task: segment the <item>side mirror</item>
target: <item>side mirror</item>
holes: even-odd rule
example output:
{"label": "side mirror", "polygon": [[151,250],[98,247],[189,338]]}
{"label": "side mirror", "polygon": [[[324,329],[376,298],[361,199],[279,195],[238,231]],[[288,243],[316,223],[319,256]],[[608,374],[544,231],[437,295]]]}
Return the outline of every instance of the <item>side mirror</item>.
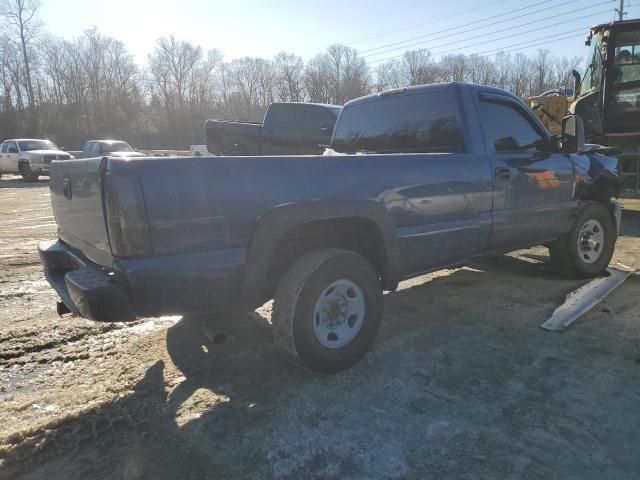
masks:
{"label": "side mirror", "polygon": [[585,145],[585,136],[583,120],[579,115],[571,115],[570,116],[564,117],[562,121],[562,149],[563,153],[576,153],[584,151]]}
{"label": "side mirror", "polygon": [[513,136],[507,136],[509,137],[504,137],[496,140],[494,144],[494,149],[495,147],[496,152],[504,152],[517,151],[519,150],[519,146],[517,142]]}
{"label": "side mirror", "polygon": [[324,133],[330,135],[333,133],[334,125],[333,123],[327,122],[322,122],[320,125],[320,130]]}

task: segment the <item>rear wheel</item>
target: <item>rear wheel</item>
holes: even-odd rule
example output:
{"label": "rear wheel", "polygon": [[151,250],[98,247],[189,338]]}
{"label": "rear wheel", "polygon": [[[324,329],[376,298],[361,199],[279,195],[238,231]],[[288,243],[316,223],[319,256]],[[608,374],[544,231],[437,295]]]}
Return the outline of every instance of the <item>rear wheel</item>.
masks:
{"label": "rear wheel", "polygon": [[19,170],[22,177],[24,181],[30,183],[38,181],[39,175],[33,172],[29,164],[25,162],[19,163]]}
{"label": "rear wheel", "polygon": [[588,278],[600,275],[605,271],[612,257],[617,237],[614,219],[611,213],[603,204],[592,202],[585,205],[577,217],[573,226],[567,234],[549,246],[550,256],[552,262],[558,271],[564,275]]}
{"label": "rear wheel", "polygon": [[382,289],[379,276],[368,261],[360,255],[350,251],[330,248],[318,250],[305,255],[296,261],[284,275],[276,291],[272,318],[275,343],[297,362],[312,370],[323,373],[333,373],[347,368],[358,362],[370,348],[374,341],[380,326],[382,314]]}

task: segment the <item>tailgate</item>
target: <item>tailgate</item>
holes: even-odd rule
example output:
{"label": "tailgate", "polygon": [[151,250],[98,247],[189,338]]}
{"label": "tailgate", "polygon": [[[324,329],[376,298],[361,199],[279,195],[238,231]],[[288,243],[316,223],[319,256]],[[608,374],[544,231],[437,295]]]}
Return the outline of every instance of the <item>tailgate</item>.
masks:
{"label": "tailgate", "polygon": [[90,260],[101,265],[110,266],[111,260],[111,254],[102,206],[102,196],[101,163],[108,160],[100,158],[53,161],[50,176],[51,200],[56,221],[58,225],[58,235],[61,240],[80,251]]}

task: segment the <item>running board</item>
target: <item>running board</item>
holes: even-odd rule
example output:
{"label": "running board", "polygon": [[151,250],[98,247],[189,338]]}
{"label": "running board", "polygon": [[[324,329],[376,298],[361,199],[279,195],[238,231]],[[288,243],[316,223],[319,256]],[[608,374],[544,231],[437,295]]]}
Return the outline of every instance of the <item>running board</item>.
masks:
{"label": "running board", "polygon": [[541,328],[550,331],[559,331],[565,329],[570,325],[578,318],[589,311],[605,298],[629,277],[635,270],[620,264],[615,265],[611,265],[607,268],[608,276],[596,278],[584,285],[568,294],[564,303],[554,310],[553,315],[541,325]]}

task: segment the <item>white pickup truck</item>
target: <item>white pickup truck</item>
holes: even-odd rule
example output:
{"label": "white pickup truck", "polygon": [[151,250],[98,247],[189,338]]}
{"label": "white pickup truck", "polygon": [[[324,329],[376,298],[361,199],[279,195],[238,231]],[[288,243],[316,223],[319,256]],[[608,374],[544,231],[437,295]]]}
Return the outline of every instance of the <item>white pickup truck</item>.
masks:
{"label": "white pickup truck", "polygon": [[7,139],[2,144],[0,148],[0,176],[5,173],[20,174],[26,182],[36,182],[41,175],[49,175],[50,164],[52,160],[65,160],[74,158],[73,156],[63,151],[52,142],[48,140],[38,139]]}

